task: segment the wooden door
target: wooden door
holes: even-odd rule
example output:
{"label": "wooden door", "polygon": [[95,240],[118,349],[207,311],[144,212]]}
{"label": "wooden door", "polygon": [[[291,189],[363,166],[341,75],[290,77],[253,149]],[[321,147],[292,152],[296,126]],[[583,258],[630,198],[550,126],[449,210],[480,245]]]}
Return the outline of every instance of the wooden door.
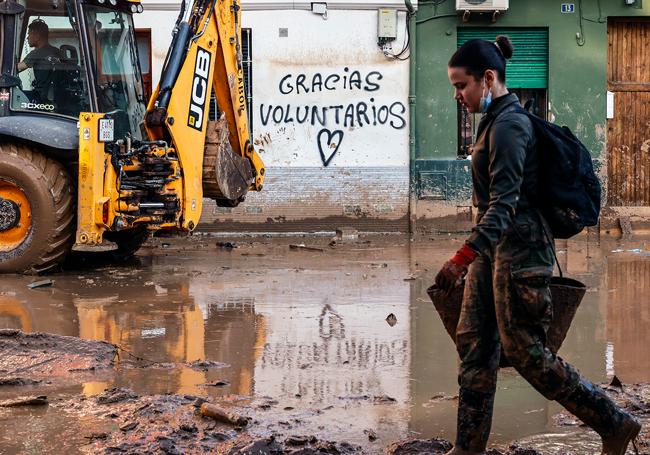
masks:
{"label": "wooden door", "polygon": [[608,183],[608,205],[613,206],[650,206],[650,53],[647,46],[650,41],[650,18],[610,18],[608,22],[608,90],[613,93],[613,118],[607,119]]}

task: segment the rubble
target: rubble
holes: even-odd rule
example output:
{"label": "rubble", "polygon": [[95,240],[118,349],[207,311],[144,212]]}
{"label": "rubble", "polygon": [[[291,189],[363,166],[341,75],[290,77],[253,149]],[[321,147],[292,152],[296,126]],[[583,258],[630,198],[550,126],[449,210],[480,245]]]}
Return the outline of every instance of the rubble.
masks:
{"label": "rubble", "polygon": [[324,249],[318,247],[308,246],[304,244],[290,244],[289,246],[291,250],[300,250],[318,252],[324,252]]}
{"label": "rubble", "polygon": [[386,318],[386,322],[387,322],[389,326],[394,327],[397,323],[397,317],[392,313],[390,313]]}
{"label": "rubble", "polygon": [[106,389],[103,393],[95,397],[98,404],[106,404],[122,402],[122,401],[134,399],[138,397],[134,392],[128,389],[120,388],[116,387],[114,388]]}
{"label": "rubble", "polygon": [[434,455],[443,454],[452,448],[452,444],[448,441],[442,439],[434,438],[433,439],[423,440],[417,439],[397,442],[390,445],[385,452],[390,455]]}
{"label": "rubble", "polygon": [[211,418],[219,422],[240,426],[246,426],[249,422],[248,418],[235,413],[210,403],[205,402],[200,407],[200,411],[203,416]]}
{"label": "rubble", "polygon": [[45,287],[49,287],[53,286],[54,282],[53,280],[48,279],[46,280],[42,280],[30,283],[26,286],[30,289],[33,289]]}
{"label": "rubble", "polygon": [[218,380],[216,381],[203,384],[205,386],[218,387],[222,387],[229,386],[230,384],[230,382],[226,380]]}
{"label": "rubble", "polygon": [[4,407],[6,408],[11,407],[34,406],[38,406],[47,405],[48,401],[46,396],[29,396],[27,397],[21,397],[14,399],[0,401],[0,407]]}
{"label": "rubble", "polygon": [[359,239],[359,234],[357,230],[353,228],[349,227],[340,227],[335,230],[336,236],[333,238],[338,242],[344,242],[355,241]]}
{"label": "rubble", "polygon": [[34,385],[42,383],[42,380],[38,380],[26,378],[18,377],[0,377],[0,387],[5,386],[25,386]]}

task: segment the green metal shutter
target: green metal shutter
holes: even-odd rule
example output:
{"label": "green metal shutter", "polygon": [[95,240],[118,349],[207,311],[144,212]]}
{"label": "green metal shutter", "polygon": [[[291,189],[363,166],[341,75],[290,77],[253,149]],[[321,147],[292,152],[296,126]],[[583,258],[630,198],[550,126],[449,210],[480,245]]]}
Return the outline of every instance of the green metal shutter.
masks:
{"label": "green metal shutter", "polygon": [[473,39],[481,39],[494,41],[498,35],[505,35],[509,37],[514,47],[513,57],[508,61],[506,69],[506,83],[509,88],[548,88],[548,29],[500,28],[483,28],[463,27],[458,29],[457,40],[459,47],[467,41]]}

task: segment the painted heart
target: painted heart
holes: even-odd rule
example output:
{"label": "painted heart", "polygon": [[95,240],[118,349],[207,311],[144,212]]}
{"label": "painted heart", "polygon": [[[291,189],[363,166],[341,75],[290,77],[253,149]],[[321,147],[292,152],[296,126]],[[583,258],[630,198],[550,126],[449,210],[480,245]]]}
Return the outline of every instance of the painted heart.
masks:
{"label": "painted heart", "polygon": [[318,145],[321,159],[324,166],[327,167],[339,149],[344,133],[340,130],[331,131],[328,129],[322,129],[317,136]]}

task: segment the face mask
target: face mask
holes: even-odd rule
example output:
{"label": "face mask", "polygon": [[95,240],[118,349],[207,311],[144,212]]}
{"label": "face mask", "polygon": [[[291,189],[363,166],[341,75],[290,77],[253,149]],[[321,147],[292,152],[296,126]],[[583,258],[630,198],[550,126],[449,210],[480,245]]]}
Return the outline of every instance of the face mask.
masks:
{"label": "face mask", "polygon": [[488,87],[487,95],[485,96],[486,95],[481,96],[479,103],[479,112],[484,113],[486,113],[488,109],[492,102],[492,93],[490,89]]}

